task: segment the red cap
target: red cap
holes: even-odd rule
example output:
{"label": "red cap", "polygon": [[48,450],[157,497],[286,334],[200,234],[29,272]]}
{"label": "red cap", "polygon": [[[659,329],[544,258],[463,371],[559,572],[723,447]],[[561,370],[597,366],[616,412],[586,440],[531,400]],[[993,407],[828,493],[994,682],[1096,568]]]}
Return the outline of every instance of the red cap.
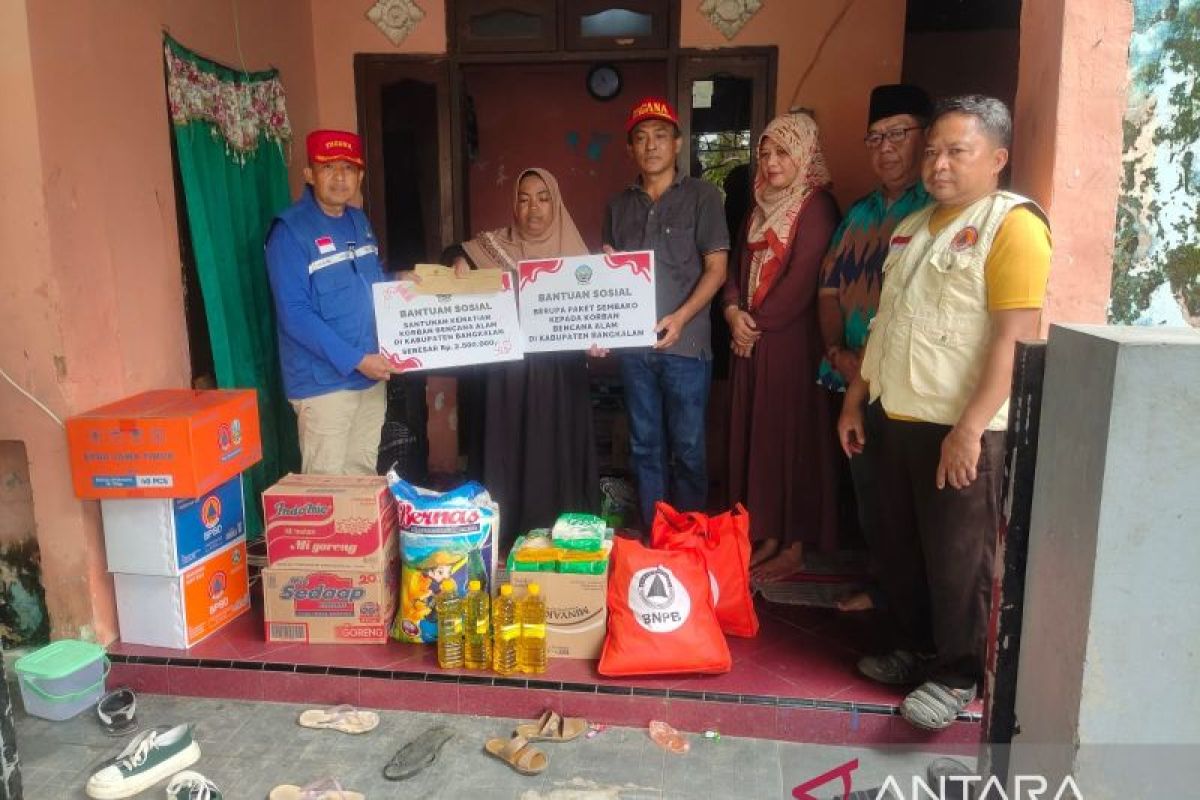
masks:
{"label": "red cap", "polygon": [[325,163],[340,160],[347,161],[360,167],[364,166],[360,136],[353,133],[337,130],[316,130],[309,133],[306,142],[308,163]]}
{"label": "red cap", "polygon": [[640,123],[647,120],[660,120],[671,124],[678,128],[679,126],[677,114],[671,105],[664,99],[660,97],[647,97],[636,104],[631,111],[625,126],[627,134]]}

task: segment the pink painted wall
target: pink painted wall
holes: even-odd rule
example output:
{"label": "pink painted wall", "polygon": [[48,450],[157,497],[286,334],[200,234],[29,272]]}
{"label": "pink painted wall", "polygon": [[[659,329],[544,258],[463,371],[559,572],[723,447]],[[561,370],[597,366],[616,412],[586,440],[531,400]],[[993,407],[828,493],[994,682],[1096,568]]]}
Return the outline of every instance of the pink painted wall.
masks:
{"label": "pink painted wall", "polygon": [[1114,220],[1121,172],[1122,122],[1127,81],[1126,62],[1132,24],[1132,10],[1127,0],[1093,0],[1084,4],[1055,0],[1023,3],[1020,50],[1022,54],[1015,112],[1013,187],[1040,202],[1050,215],[1055,250],[1042,323],[1044,333],[1051,322],[1104,323],[1110,291]]}
{"label": "pink painted wall", "polygon": [[[0,4],[5,41],[0,82],[10,118],[0,132],[0,154],[6,178],[0,231],[21,268],[5,270],[0,278],[0,313],[15,333],[0,337],[0,365],[63,417],[151,387],[187,386],[190,380],[161,46],[164,25],[184,44],[228,64],[238,64],[233,12],[236,7],[247,69],[280,66],[289,92],[289,108],[298,127],[309,127],[315,118],[311,25],[306,6],[285,0],[243,0],[236,5],[187,0],[129,3],[81,0],[67,14],[50,4],[26,1]],[[26,441],[45,587],[55,636],[93,636],[104,643],[117,635],[111,585],[105,569],[97,503],[76,501],[70,489],[62,430],[6,385],[0,391],[0,438]],[[298,166],[293,157],[293,181],[298,184]]]}
{"label": "pink painted wall", "polygon": [[354,53],[444,54],[446,50],[446,25],[445,4],[440,0],[422,0],[417,4],[426,14],[398,48],[365,15],[371,3],[347,3],[343,0],[309,0],[316,70],[319,121],[321,126],[357,130],[357,113],[353,64]]}
{"label": "pink painted wall", "polygon": [[[752,17],[731,42],[699,12],[699,2],[683,1],[680,34],[681,46],[706,48],[728,46],[778,45],[777,111],[782,112],[795,105],[813,108],[822,132],[822,142],[834,181],[834,191],[843,209],[875,185],[860,139],[865,130],[869,92],[875,85],[895,82],[900,78],[904,40],[905,4],[894,0],[858,0],[835,26],[835,20],[846,3],[820,2],[798,2],[794,0],[767,3]],[[816,53],[823,39],[825,47]]]}

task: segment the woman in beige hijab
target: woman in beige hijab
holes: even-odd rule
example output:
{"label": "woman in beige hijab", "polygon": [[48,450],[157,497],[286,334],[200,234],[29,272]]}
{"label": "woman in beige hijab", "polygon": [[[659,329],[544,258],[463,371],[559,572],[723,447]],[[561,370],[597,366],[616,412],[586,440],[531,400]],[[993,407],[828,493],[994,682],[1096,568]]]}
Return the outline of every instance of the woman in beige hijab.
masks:
{"label": "woman in beige hijab", "polygon": [[817,292],[822,260],[840,217],[829,188],[830,178],[819,146],[817,125],[809,115],[785,113],[771,122],[760,137],[753,206],[735,270],[731,269],[722,300],[732,337],[730,444],[730,501],[745,503],[753,521],[751,533],[757,544],[751,559],[752,574],[759,581],[783,580],[801,569],[804,546],[816,544],[831,550],[836,538],[835,476],[837,467],[832,414],[827,393],[814,380],[823,350],[817,315]]}
{"label": "woman in beige hijab", "polygon": [[[523,361],[490,366],[487,377],[483,467],[484,485],[501,506],[501,552],[508,549],[517,535],[533,528],[550,527],[563,511],[598,511],[599,499],[598,476],[586,359],[583,353],[527,354]],[[517,263],[526,259],[584,255],[589,252],[561,198],[557,180],[545,169],[531,168],[520,172],[514,191],[513,223],[505,228],[484,232],[461,245],[471,267],[482,269],[504,269],[515,275]],[[467,264],[455,263],[460,271]]]}

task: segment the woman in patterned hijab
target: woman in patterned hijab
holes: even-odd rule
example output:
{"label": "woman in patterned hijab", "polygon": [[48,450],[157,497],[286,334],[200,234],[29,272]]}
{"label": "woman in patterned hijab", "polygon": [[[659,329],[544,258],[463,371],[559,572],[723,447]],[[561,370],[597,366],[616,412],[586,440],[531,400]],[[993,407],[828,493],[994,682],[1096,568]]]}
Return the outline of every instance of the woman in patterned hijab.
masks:
{"label": "woman in patterned hijab", "polygon": [[814,382],[822,348],[817,312],[817,291],[823,256],[840,217],[829,189],[831,181],[819,144],[817,124],[808,114],[785,114],[772,121],[760,136],[754,194],[755,206],[748,221],[736,269],[732,270],[723,294],[725,316],[731,327],[733,353],[730,434],[730,501],[746,504],[753,520],[752,535],[757,544],[751,560],[753,577],[759,581],[783,580],[801,569],[805,544],[834,548],[837,529],[835,493],[836,453],[829,396]]}

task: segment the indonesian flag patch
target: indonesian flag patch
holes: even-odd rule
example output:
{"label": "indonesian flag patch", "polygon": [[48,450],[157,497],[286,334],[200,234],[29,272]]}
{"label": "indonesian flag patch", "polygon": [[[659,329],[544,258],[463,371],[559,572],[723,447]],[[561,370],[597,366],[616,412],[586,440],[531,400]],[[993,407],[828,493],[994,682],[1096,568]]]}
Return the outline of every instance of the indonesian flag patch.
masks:
{"label": "indonesian flag patch", "polygon": [[320,254],[324,255],[335,252],[336,246],[332,237],[328,236],[323,236],[315,239],[314,242]]}
{"label": "indonesian flag patch", "polygon": [[890,249],[893,251],[901,250],[908,245],[912,238],[911,236],[894,235],[890,241]]}

